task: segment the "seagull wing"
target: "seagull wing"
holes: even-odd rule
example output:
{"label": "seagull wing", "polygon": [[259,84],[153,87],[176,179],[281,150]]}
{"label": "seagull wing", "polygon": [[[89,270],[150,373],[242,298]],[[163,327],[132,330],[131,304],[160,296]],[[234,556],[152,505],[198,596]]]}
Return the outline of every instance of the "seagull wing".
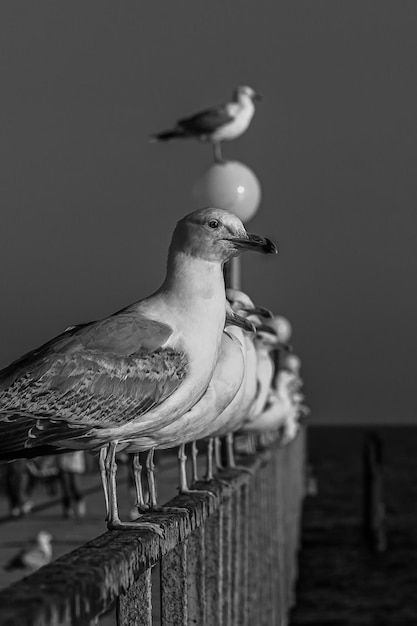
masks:
{"label": "seagull wing", "polygon": [[188,133],[195,135],[204,135],[212,133],[220,127],[234,120],[234,112],[231,104],[222,105],[202,111],[190,117],[182,119],[178,121],[178,126]]}
{"label": "seagull wing", "polygon": [[72,328],[46,344],[22,357],[0,373],[0,458],[13,458],[13,453],[24,447],[36,447],[84,435],[93,428],[120,426],[136,419],[164,401],[179,387],[187,372],[187,357],[182,351],[165,346],[172,333],[170,326],[131,312],[121,313],[101,321]]}

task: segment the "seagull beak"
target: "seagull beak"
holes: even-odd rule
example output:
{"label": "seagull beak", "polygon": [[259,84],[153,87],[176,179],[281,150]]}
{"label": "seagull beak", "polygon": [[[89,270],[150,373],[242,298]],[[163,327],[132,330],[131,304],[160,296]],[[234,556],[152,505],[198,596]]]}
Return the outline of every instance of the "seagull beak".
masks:
{"label": "seagull beak", "polygon": [[278,349],[280,349],[284,351],[289,353],[293,352],[293,347],[292,345],[288,343],[280,342],[278,346]]}
{"label": "seagull beak", "polygon": [[236,248],[257,251],[261,253],[268,254],[277,254],[278,250],[274,243],[270,239],[261,237],[257,235],[252,234],[248,234],[246,238],[227,238],[227,240],[233,243]]}
{"label": "seagull beak", "polygon": [[258,93],[255,92],[252,97],[253,100],[256,101],[261,101],[263,100],[262,96]]}
{"label": "seagull beak", "polygon": [[262,332],[267,333],[267,334],[272,336],[273,337],[277,337],[277,334],[274,329],[269,326],[265,324],[258,324],[256,327],[257,332]]}
{"label": "seagull beak", "polygon": [[274,316],[271,310],[268,309],[264,307],[260,307],[246,308],[241,307],[241,309],[251,315],[257,315],[264,318],[272,319]]}
{"label": "seagull beak", "polygon": [[230,315],[227,312],[226,317],[225,326],[236,326],[248,332],[256,333],[256,328],[254,324],[245,318],[236,314]]}

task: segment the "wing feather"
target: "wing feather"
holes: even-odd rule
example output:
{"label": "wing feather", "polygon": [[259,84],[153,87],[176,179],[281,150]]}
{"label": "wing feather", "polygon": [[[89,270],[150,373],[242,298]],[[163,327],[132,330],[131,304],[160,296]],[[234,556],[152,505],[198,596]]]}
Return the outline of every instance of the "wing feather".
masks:
{"label": "wing feather", "polygon": [[187,357],[182,351],[163,346],[173,331],[169,326],[128,312],[124,312],[103,321],[72,328],[40,348],[25,355],[0,373],[0,458],[12,458],[13,451],[28,448],[53,444],[80,437],[86,437],[91,429],[119,426],[139,417],[166,400],[180,385],[187,372]]}
{"label": "wing feather", "polygon": [[220,127],[234,120],[234,117],[231,113],[227,105],[222,105],[217,107],[199,112],[193,116],[179,120],[178,125],[186,131],[195,134],[205,134],[212,133]]}

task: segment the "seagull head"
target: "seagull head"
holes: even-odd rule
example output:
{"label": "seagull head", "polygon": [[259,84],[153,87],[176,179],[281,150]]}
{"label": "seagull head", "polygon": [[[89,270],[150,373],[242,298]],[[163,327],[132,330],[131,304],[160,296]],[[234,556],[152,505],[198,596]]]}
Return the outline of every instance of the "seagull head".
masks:
{"label": "seagull head", "polygon": [[283,367],[291,372],[298,375],[300,371],[301,367],[301,361],[299,357],[295,354],[287,354],[284,360]]}
{"label": "seagull head", "polygon": [[226,314],[225,327],[231,326],[235,326],[250,333],[256,334],[256,328],[254,324],[245,317],[237,314],[232,308],[227,299],[226,302]]}
{"label": "seagull head", "polygon": [[223,263],[245,251],[251,250],[266,254],[277,254],[277,248],[270,240],[256,235],[248,234],[241,220],[230,211],[214,208],[205,208],[193,212],[179,221],[174,232],[171,244],[171,251],[179,251],[191,256],[206,260],[206,261]]}
{"label": "seagull head", "polygon": [[237,102],[241,102],[247,100],[255,101],[259,101],[262,99],[261,96],[250,87],[248,86],[240,86],[235,89],[234,96],[234,100]]}
{"label": "seagull head", "polygon": [[292,328],[290,322],[285,317],[277,315],[270,322],[271,325],[275,330],[280,342],[284,343],[288,343],[291,337],[292,333]]}
{"label": "seagull head", "polygon": [[43,530],[38,533],[36,538],[38,545],[43,546],[48,546],[51,544],[52,538],[52,534],[47,531],[43,531]]}
{"label": "seagull head", "polygon": [[274,316],[271,311],[264,307],[255,306],[253,302],[247,294],[241,290],[230,288],[226,288],[226,297],[235,312],[248,315],[254,315],[270,319]]}

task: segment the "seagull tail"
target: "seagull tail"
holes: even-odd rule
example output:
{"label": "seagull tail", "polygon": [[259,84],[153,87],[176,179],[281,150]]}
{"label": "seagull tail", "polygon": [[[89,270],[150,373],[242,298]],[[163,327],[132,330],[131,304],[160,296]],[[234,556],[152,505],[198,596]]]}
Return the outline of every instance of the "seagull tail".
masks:
{"label": "seagull tail", "polygon": [[153,143],[162,141],[163,142],[178,138],[183,138],[187,136],[183,129],[179,128],[175,128],[170,130],[165,131],[150,136],[149,141]]}

